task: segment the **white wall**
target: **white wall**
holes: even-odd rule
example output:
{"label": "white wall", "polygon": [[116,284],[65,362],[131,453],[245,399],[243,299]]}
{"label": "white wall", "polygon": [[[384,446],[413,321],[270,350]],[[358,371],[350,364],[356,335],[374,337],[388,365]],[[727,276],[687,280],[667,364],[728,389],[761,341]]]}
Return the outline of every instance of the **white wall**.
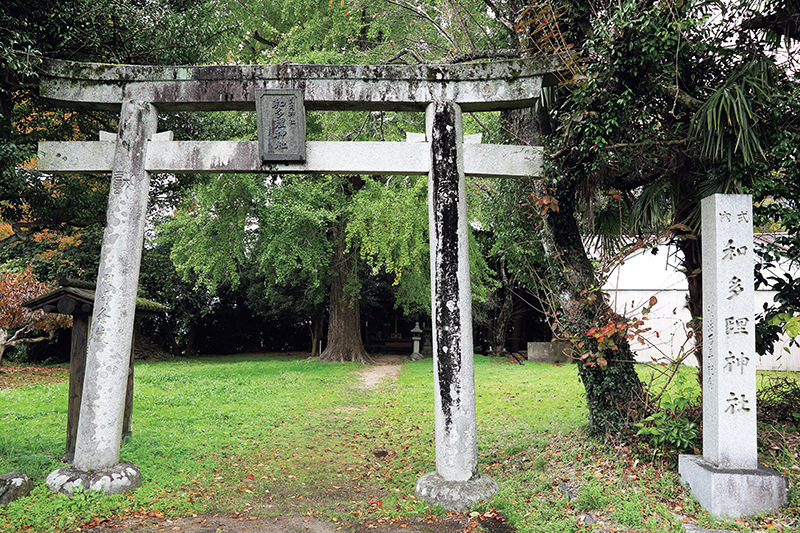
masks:
{"label": "white wall", "polygon": [[[685,276],[675,270],[676,258],[670,257],[666,246],[660,246],[658,254],[654,255],[648,250],[634,254],[612,272],[603,288],[609,293],[612,306],[617,312],[630,318],[647,316],[644,327],[651,330],[641,335],[646,344],[633,340],[632,347],[637,353],[637,360],[644,362],[666,362],[673,361],[686,354],[693,346],[693,340],[689,338],[687,324],[691,317],[686,305],[688,286]],[[775,345],[773,353],[759,358],[757,370],[785,370],[800,371],[800,348],[793,346],[788,354],[783,347],[788,347],[789,339],[785,336]],[[759,291],[755,295],[754,306],[756,313],[760,312],[765,302],[773,303],[774,291]],[[642,310],[654,295],[658,301],[647,315],[642,315]],[[696,366],[696,360],[693,354],[689,354],[684,363]]]}

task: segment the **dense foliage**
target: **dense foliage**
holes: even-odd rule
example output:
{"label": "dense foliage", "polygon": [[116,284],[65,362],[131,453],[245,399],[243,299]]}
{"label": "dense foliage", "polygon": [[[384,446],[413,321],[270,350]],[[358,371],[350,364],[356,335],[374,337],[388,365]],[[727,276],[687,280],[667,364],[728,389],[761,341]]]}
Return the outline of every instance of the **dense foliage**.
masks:
{"label": "dense foliage", "polygon": [[[523,8],[515,26],[523,51],[556,55],[563,60],[562,84],[546,93],[537,109],[507,116],[509,133],[532,143],[544,142],[549,154],[545,180],[511,185],[517,204],[506,211],[513,220],[505,227],[531,227],[540,238],[532,239],[513,229],[501,231],[499,248],[516,255],[515,268],[521,268],[520,282],[546,301],[556,333],[573,341],[579,350],[579,369],[586,388],[593,428],[597,433],[622,428],[641,398],[629,341],[637,336],[638,322],[618,315],[604,301],[602,269],[608,259],[666,238],[674,247],[688,281],[694,338],[700,340],[702,279],[699,240],[699,199],[715,192],[738,193],[757,191],[757,199],[768,198],[777,211],[794,206],[772,183],[783,165],[772,152],[778,148],[791,161],[796,150],[797,112],[790,104],[792,68],[780,55],[780,47],[791,41],[790,32],[783,32],[781,40],[742,20],[754,21],[759,9],[770,11],[776,6],[746,2],[702,2],[633,0],[617,3],[580,0],[556,4],[543,0]],[[518,251],[525,241],[531,242],[527,258]],[[583,235],[596,235],[588,250]],[[701,361],[701,345],[692,350]],[[503,10],[491,3],[499,15]]]}
{"label": "dense foliage", "polygon": [[[792,52],[798,33],[796,0],[774,2],[677,0],[590,0],[371,2],[191,2],[47,1],[30,5],[14,0],[0,9],[0,217],[11,230],[1,235],[0,262],[18,271],[32,262],[41,279],[93,275],[108,186],[107,176],[48,176],[33,171],[36,139],[94,139],[100,129],[115,131],[117,117],[99,112],[66,112],[49,108],[36,97],[37,64],[40,56],[121,63],[331,63],[454,62],[542,54],[561,58],[560,85],[545,90],[534,109],[464,117],[469,129],[482,130],[490,141],[544,144],[548,158],[545,178],[507,182],[475,179],[470,183],[472,220],[483,236],[472,245],[473,291],[491,325],[493,350],[500,353],[514,306],[525,300],[545,312],[556,336],[575,342],[595,432],[620,430],[640,408],[641,392],[629,343],[640,325],[614,312],[601,294],[602,272],[582,237],[594,234],[603,262],[666,237],[674,245],[689,283],[693,333],[698,340],[702,321],[698,199],[713,192],[752,192],[757,199],[758,225],[788,232],[766,251],[768,260],[798,257],[797,95]],[[424,180],[401,177],[361,177],[153,176],[152,227],[143,259],[141,288],[146,296],[170,304],[171,314],[152,321],[148,330],[174,353],[190,353],[203,326],[247,313],[309,329],[316,350],[330,302],[338,253],[349,260],[345,288],[352,297],[369,284],[406,313],[424,318],[429,302]],[[400,140],[405,131],[422,131],[421,117],[401,113],[309,113],[309,139]],[[254,116],[246,113],[170,113],[161,118],[177,139],[254,139]],[[783,326],[797,323],[796,279],[760,277],[779,290],[779,307],[767,310],[758,340],[765,350]],[[81,247],[43,237],[45,230],[66,236]]]}

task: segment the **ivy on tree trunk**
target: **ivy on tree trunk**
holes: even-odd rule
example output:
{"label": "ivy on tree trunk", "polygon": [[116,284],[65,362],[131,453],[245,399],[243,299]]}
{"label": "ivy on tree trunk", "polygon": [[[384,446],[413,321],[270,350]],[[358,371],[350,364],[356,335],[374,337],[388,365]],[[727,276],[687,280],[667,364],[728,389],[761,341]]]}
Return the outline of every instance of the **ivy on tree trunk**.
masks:
{"label": "ivy on tree trunk", "polygon": [[575,191],[568,179],[561,179],[555,192],[558,207],[545,213],[544,236],[551,246],[547,267],[551,288],[559,305],[557,328],[573,342],[573,355],[577,360],[579,375],[584,386],[589,414],[589,429],[594,434],[607,434],[622,431],[640,416],[643,390],[634,366],[634,354],[627,341],[627,320],[613,311],[600,290],[594,271],[584,248],[575,214]]}

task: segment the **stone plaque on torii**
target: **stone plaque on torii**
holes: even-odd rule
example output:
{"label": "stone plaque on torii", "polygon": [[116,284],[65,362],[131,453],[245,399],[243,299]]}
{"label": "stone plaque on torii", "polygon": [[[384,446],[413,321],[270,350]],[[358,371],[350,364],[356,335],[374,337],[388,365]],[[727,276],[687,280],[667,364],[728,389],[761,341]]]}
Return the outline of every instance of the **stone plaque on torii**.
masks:
{"label": "stone plaque on torii", "polygon": [[[95,303],[88,348],[84,391],[73,465],[52,472],[46,481],[53,490],[69,493],[79,484],[108,493],[130,491],[140,484],[137,466],[119,461],[125,385],[133,324],[133,314],[144,233],[150,173],[291,173],[428,175],[434,365],[436,471],[423,476],[417,481],[416,496],[451,509],[462,510],[479,501],[490,499],[499,488],[491,478],[478,472],[471,302],[467,233],[465,176],[530,177],[540,173],[542,154],[540,147],[464,143],[461,111],[487,111],[531,106],[539,97],[542,86],[556,83],[555,66],[523,60],[455,65],[289,65],[165,67],[85,64],[47,60],[40,86],[42,96],[63,106],[120,111],[119,132],[94,142],[40,142],[39,170],[50,172],[109,172],[112,176]],[[408,137],[410,142],[312,142],[288,123],[290,108],[296,121],[305,118],[303,110],[368,110],[425,111],[426,134]],[[265,109],[259,110],[259,141],[173,141],[170,132],[157,133],[157,111],[255,110],[257,98]]]}

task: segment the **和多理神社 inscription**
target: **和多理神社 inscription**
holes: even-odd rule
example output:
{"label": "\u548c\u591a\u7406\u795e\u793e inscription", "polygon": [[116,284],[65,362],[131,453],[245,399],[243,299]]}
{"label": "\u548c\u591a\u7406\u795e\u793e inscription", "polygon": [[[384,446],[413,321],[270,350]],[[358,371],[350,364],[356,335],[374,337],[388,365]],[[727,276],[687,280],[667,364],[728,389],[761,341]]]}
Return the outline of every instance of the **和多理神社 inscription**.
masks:
{"label": "\u548c\u591a\u7406\u795e\u793e inscription", "polygon": [[299,89],[275,90],[256,90],[256,103],[258,130],[259,152],[262,163],[279,162],[305,162],[305,113],[303,101],[303,91]]}
{"label": "\u548c\u591a\u7406\u795e\u793e inscription", "polygon": [[704,361],[703,416],[703,455],[680,455],[679,471],[683,483],[688,486],[699,503],[715,517],[737,518],[776,509],[786,503],[787,482],[779,473],[758,464],[754,311],[754,249],[752,219],[752,198],[748,195],[729,195],[717,194],[702,200],[703,299],[703,357]]}

